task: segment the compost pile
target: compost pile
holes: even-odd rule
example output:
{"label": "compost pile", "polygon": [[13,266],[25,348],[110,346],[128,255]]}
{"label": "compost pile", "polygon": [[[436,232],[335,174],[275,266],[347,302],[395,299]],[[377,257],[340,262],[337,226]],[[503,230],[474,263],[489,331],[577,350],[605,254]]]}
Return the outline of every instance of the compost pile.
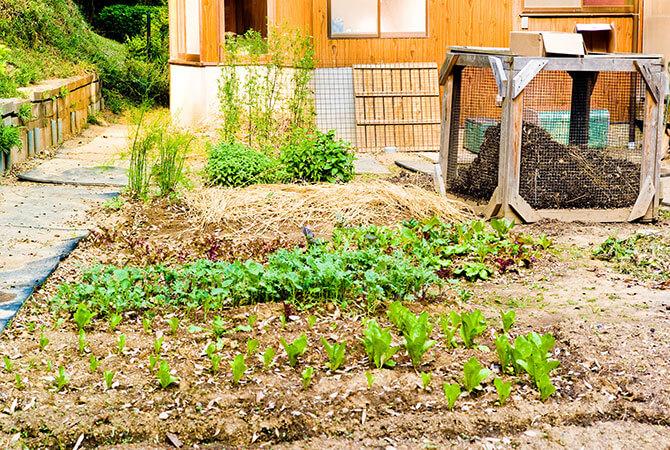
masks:
{"label": "compost pile", "polygon": [[[606,156],[604,149],[586,149],[575,146],[567,146],[555,141],[547,131],[536,125],[524,122],[523,131],[521,161],[520,195],[535,209],[606,208],[632,207],[638,197],[640,182],[640,165],[626,160]],[[453,192],[480,200],[490,199],[498,184],[500,125],[496,125],[487,130],[477,158],[467,168],[459,168],[459,174],[451,188]]]}

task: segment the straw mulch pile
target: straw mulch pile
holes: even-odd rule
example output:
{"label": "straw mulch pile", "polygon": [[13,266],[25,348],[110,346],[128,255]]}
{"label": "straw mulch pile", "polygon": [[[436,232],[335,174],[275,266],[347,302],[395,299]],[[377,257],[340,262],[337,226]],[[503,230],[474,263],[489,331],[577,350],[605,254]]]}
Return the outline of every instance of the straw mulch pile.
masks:
{"label": "straw mulch pile", "polygon": [[188,194],[185,200],[194,220],[203,225],[214,225],[230,237],[243,237],[251,234],[260,235],[308,226],[316,231],[327,231],[336,225],[389,225],[413,218],[420,219],[436,216],[445,221],[460,221],[471,218],[472,214],[464,204],[444,198],[415,186],[404,186],[382,181],[369,181],[344,184],[296,185],[258,185],[240,189],[207,188]]}

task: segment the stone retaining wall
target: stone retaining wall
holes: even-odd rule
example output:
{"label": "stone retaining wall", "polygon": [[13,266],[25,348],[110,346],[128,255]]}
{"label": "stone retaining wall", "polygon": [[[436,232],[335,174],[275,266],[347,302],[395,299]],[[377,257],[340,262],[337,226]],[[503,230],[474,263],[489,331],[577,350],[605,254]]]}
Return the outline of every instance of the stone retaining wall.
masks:
{"label": "stone retaining wall", "polygon": [[[13,164],[24,161],[49,149],[57,147],[65,140],[78,134],[86,124],[89,116],[98,112],[104,107],[101,92],[101,82],[96,74],[89,74],[65,79],[49,80],[36,85],[20,89],[25,98],[0,99],[0,119],[4,124],[20,127],[22,146],[14,148],[8,155],[0,155],[0,173],[9,170]],[[18,117],[23,104],[29,104],[32,111],[32,119],[25,123]]]}

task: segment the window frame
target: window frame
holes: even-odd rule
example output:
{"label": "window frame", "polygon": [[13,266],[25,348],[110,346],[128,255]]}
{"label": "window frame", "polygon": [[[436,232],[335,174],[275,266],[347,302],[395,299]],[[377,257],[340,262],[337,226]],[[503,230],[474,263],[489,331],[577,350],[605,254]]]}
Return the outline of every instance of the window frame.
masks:
{"label": "window frame", "polygon": [[526,7],[526,2],[523,0],[523,14],[544,13],[576,14],[585,13],[632,13],[636,11],[636,0],[632,0],[632,4],[621,6],[609,6],[605,5],[599,6],[584,6],[584,0],[581,0],[582,6],[580,7],[548,7],[544,8],[530,7]]}
{"label": "window frame", "polygon": [[327,26],[328,38],[332,40],[349,39],[422,39],[429,38],[430,34],[429,26],[430,6],[430,2],[427,0],[421,0],[426,3],[425,26],[425,33],[407,32],[381,33],[381,7],[382,0],[377,0],[377,32],[368,34],[340,34],[333,35],[332,26],[332,2],[337,0],[328,0],[327,5],[327,17],[328,21]]}

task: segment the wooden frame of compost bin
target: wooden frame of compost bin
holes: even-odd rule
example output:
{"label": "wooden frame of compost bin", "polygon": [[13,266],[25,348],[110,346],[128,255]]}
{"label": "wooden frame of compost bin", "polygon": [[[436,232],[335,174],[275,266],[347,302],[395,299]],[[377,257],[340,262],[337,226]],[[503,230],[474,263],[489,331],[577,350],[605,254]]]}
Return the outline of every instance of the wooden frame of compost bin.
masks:
{"label": "wooden frame of compost bin", "polygon": [[[440,155],[440,163],[446,187],[450,185],[456,175],[458,160],[457,145],[453,153],[451,143],[458,138],[458,128],[451,125],[459,123],[461,77],[463,68],[468,66],[492,68],[498,87],[498,103],[502,110],[498,186],[489,202],[481,210],[487,219],[505,217],[527,223],[548,219],[570,222],[578,221],[597,222],[618,222],[649,221],[657,219],[660,200],[660,160],[664,126],[664,101],[666,94],[666,76],[662,57],[655,55],[623,54],[591,55],[582,58],[566,57],[525,57],[511,55],[507,49],[452,47],[448,53],[440,72],[440,85],[444,87]],[[542,70],[576,72],[638,72],[646,84],[646,92],[641,171],[641,186],[638,198],[632,208],[595,209],[534,209],[519,195],[524,97],[524,89]]]}

